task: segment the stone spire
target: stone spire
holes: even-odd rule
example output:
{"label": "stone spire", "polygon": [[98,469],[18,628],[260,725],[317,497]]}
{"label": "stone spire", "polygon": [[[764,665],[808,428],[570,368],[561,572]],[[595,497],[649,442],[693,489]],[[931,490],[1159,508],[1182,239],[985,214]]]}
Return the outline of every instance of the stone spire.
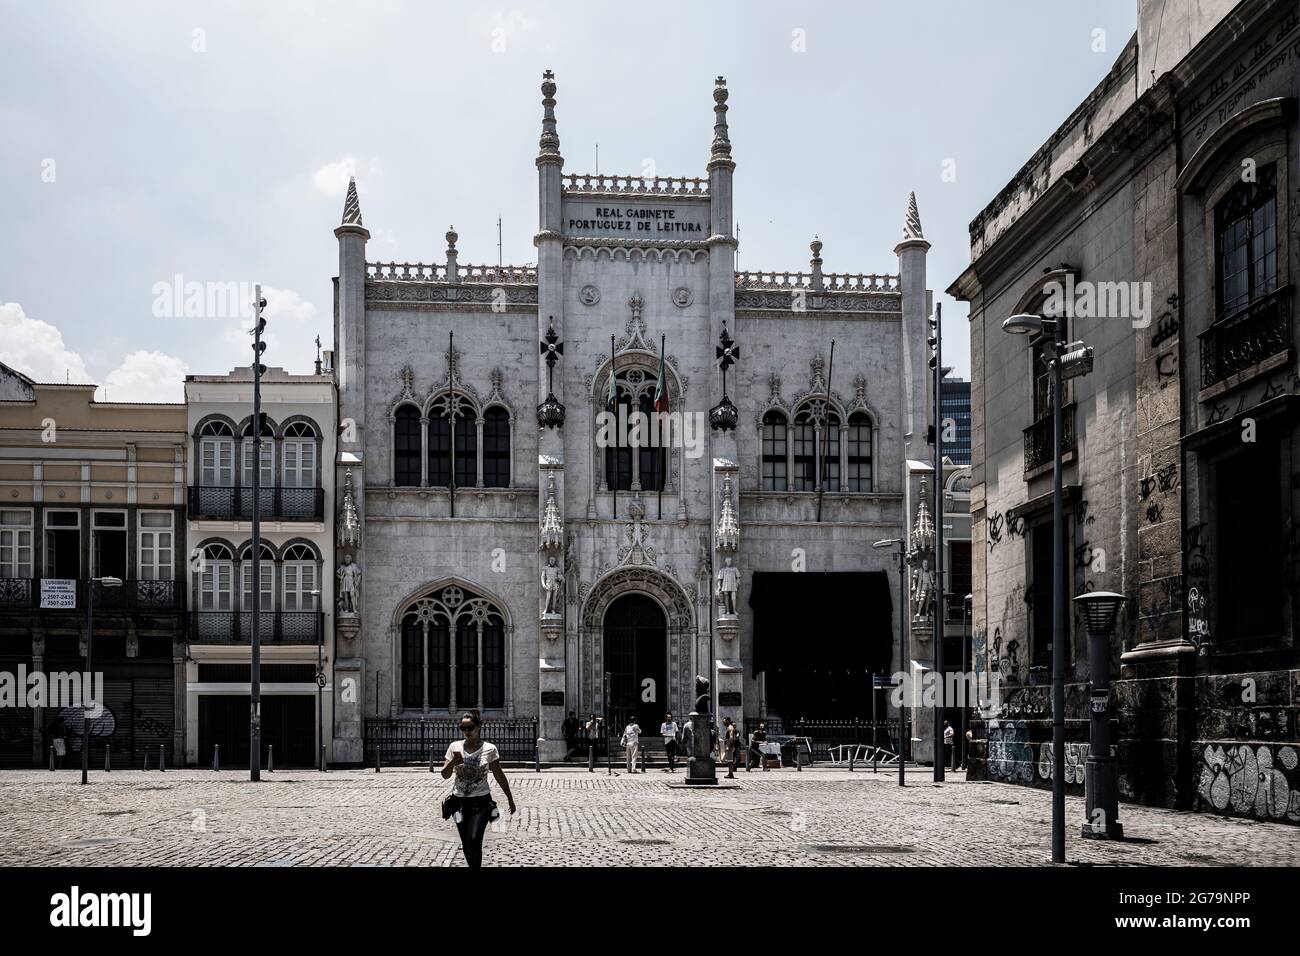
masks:
{"label": "stone spire", "polygon": [[923,558],[927,559],[933,556],[935,540],[935,531],[933,522],[931,518],[927,501],[928,496],[926,480],[922,478],[918,496],[919,502],[911,535],[911,552],[917,560]]}
{"label": "stone spire", "polygon": [[458,236],[453,224],[445,234],[447,245],[446,255],[447,259],[447,280],[454,283],[459,281],[458,262],[458,253],[456,247]]}
{"label": "stone spire", "polygon": [[358,195],[355,183],[355,177],[350,177],[342,218],[341,225],[351,225],[362,226],[363,224]]}
{"label": "stone spire", "polygon": [[824,291],[824,279],[822,269],[823,261],[821,257],[822,243],[816,235],[810,245],[813,256],[810,261],[812,289],[817,292]]}
{"label": "stone spire", "polygon": [[729,169],[734,169],[734,163],[731,158],[731,148],[726,117],[727,109],[726,102],[729,95],[724,76],[717,76],[713,96],[715,103],[715,125],[708,168],[711,169],[716,165],[724,166]]}
{"label": "stone spire", "polygon": [[910,192],[907,211],[903,233],[904,240],[915,239],[924,239],[915,193]]}
{"label": "stone spire", "polygon": [[556,90],[553,71],[545,70],[541,87],[544,109],[543,130],[539,140],[539,151],[538,162],[549,161],[563,162],[559,149],[560,143],[558,135],[554,110],[556,102],[554,97]]}

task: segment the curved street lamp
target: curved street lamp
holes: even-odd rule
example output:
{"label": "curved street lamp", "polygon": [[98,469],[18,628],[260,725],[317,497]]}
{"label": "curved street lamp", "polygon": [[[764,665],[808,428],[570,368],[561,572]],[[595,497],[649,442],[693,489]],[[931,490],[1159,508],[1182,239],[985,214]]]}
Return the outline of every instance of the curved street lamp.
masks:
{"label": "curved street lamp", "polygon": [[92,666],[93,644],[93,614],[95,585],[99,584],[103,588],[120,588],[123,583],[122,579],[110,576],[89,579],[87,589],[87,623],[86,668],[81,695],[82,727],[82,754],[81,785],[88,784],[88,773],[90,738],[90,724],[86,714],[86,689],[84,681],[90,681],[93,688]]}

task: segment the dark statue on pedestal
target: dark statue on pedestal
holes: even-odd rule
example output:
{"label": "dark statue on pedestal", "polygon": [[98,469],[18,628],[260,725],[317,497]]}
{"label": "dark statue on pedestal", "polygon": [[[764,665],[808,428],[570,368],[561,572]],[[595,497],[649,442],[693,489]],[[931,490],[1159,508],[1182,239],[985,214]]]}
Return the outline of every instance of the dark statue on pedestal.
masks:
{"label": "dark statue on pedestal", "polygon": [[695,681],[696,698],[694,706],[688,717],[691,728],[691,751],[688,761],[688,771],[686,781],[687,785],[717,785],[716,766],[712,753],[710,731],[710,683],[708,679],[697,675]]}

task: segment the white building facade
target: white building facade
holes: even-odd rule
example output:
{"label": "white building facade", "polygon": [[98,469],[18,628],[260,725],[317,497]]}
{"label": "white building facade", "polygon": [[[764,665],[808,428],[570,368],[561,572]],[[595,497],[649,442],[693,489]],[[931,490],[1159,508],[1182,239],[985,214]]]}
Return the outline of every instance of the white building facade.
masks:
{"label": "white building facade", "polygon": [[[335,710],[338,760],[372,761],[367,725],[448,718],[477,706],[488,720],[536,720],[542,760],[563,754],[562,722],[570,712],[657,727],[664,711],[686,714],[695,702],[695,675],[708,677],[715,714],[747,719],[870,716],[866,662],[879,673],[899,666],[896,561],[872,542],[907,535],[906,460],[928,457],[926,250],[914,198],[909,207],[895,275],[823,273],[818,241],[808,272],[737,272],[726,82],[715,82],[713,139],[702,179],[566,174],[558,136],[554,77],[544,77],[535,267],[459,265],[453,229],[443,263],[369,263],[358,192],[350,186],[338,239],[334,357],[340,437],[334,480],[341,489],[351,475],[337,561],[360,580],[354,614],[338,615]],[[634,422],[659,410],[675,426],[668,441],[632,448],[636,436],[606,429],[604,413],[621,408]]]}

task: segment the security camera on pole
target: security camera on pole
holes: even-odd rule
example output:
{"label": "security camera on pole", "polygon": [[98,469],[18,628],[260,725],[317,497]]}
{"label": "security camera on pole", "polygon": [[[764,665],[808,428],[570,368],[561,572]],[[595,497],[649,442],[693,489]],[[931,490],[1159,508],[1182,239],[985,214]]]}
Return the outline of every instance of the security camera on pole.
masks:
{"label": "security camera on pole", "polygon": [[266,346],[261,337],[266,324],[262,313],[268,303],[263,299],[260,284],[255,287],[253,342],[253,397],[251,549],[252,565],[251,592],[252,598],[251,621],[250,691],[250,781],[260,781],[260,503],[260,489],[262,422],[260,382],[266,367],[260,363]]}

